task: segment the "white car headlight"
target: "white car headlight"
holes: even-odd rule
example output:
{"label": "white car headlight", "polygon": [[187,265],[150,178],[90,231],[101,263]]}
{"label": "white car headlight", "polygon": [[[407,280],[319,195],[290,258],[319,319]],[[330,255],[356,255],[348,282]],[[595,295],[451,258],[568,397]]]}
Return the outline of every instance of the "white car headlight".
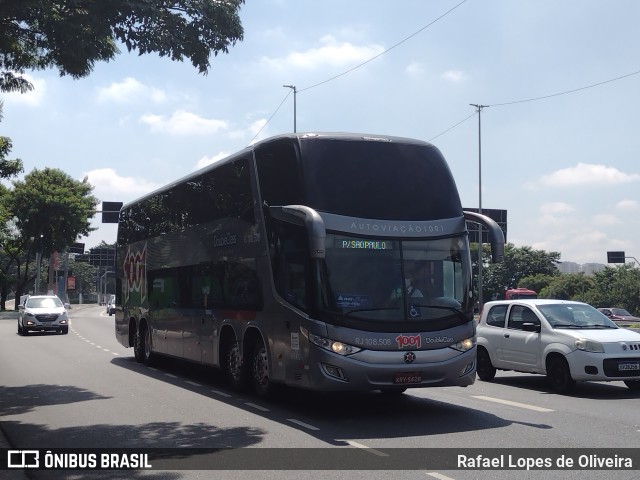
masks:
{"label": "white car headlight", "polygon": [[576,339],[575,344],[576,348],[583,351],[595,353],[604,353],[604,349],[603,345],[599,342],[593,340],[585,339]]}

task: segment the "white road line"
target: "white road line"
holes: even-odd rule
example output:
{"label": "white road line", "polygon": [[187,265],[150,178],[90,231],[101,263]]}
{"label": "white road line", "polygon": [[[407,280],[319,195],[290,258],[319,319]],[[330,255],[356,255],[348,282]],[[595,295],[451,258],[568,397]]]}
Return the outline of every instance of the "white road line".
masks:
{"label": "white road line", "polygon": [[227,394],[227,393],[212,389],[211,388],[211,392],[217,395],[227,398],[231,398],[231,395]]}
{"label": "white road line", "polygon": [[512,406],[520,408],[532,410],[540,412],[553,412],[554,410],[546,408],[533,405],[515,402],[510,401],[502,399],[484,396],[471,396],[474,398],[491,402]]}
{"label": "white road line", "polygon": [[439,480],[454,480],[452,478],[442,474],[435,472],[427,472],[426,475],[433,477]]}
{"label": "white road line", "polygon": [[377,456],[384,457],[388,457],[389,455],[385,453],[357,442],[349,440],[341,440],[343,441],[354,447],[365,450],[366,451]]}
{"label": "white road line", "polygon": [[320,429],[316,427],[298,420],[294,419],[287,419],[287,421],[291,422],[298,425],[308,429],[311,430],[316,431],[320,430]]}
{"label": "white road line", "polygon": [[191,381],[186,381],[186,383],[196,387],[202,387],[202,385],[198,383]]}
{"label": "white road line", "polygon": [[167,373],[165,373],[163,374],[169,377],[174,379],[178,379],[179,377],[173,374]]}
{"label": "white road line", "polygon": [[255,409],[265,412],[271,411],[269,409],[259,405],[253,403],[247,402],[244,404]]}

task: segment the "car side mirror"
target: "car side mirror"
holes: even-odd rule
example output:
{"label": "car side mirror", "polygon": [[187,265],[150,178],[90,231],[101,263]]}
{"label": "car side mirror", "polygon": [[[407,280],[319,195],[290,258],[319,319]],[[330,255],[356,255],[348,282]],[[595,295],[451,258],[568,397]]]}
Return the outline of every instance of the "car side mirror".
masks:
{"label": "car side mirror", "polygon": [[64,303],[64,308],[66,309],[70,309],[71,307],[70,303]]}
{"label": "car side mirror", "polygon": [[534,332],[539,333],[541,330],[541,326],[542,325],[534,323],[526,322],[522,324],[522,329],[523,331]]}

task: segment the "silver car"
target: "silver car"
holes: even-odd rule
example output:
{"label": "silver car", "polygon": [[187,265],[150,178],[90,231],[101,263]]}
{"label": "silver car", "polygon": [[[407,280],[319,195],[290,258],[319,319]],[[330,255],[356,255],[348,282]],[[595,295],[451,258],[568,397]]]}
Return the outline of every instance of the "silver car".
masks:
{"label": "silver car", "polygon": [[19,307],[18,326],[18,334],[25,335],[32,331],[50,331],[62,334],[68,334],[69,319],[67,310],[68,304],[64,304],[56,295],[39,295],[37,296],[28,296]]}
{"label": "silver car", "polygon": [[484,306],[477,329],[477,376],[485,382],[493,379],[497,370],[509,370],[547,375],[553,389],[559,392],[566,392],[572,389],[576,381],[623,381],[630,390],[640,390],[640,333],[619,327],[600,312],[588,304],[572,301],[538,299],[534,300],[515,300],[487,302]]}

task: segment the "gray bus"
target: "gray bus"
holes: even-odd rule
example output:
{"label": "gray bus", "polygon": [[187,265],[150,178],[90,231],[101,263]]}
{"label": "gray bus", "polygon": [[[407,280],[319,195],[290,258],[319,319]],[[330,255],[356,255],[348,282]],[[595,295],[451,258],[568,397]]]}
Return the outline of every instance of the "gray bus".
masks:
{"label": "gray bus", "polygon": [[136,360],[149,364],[160,354],[222,369],[232,386],[241,391],[252,387],[260,395],[268,395],[281,384],[319,391],[352,391],[377,390],[392,394],[419,387],[471,385],[475,381],[476,361],[475,323],[473,317],[472,273],[466,220],[480,223],[490,230],[494,260],[502,258],[505,238],[495,221],[476,213],[463,212],[454,179],[442,154],[432,144],[407,138],[337,133],[298,133],[268,138],[126,205],[120,210],[117,241],[115,334],[120,344],[134,349]]}

